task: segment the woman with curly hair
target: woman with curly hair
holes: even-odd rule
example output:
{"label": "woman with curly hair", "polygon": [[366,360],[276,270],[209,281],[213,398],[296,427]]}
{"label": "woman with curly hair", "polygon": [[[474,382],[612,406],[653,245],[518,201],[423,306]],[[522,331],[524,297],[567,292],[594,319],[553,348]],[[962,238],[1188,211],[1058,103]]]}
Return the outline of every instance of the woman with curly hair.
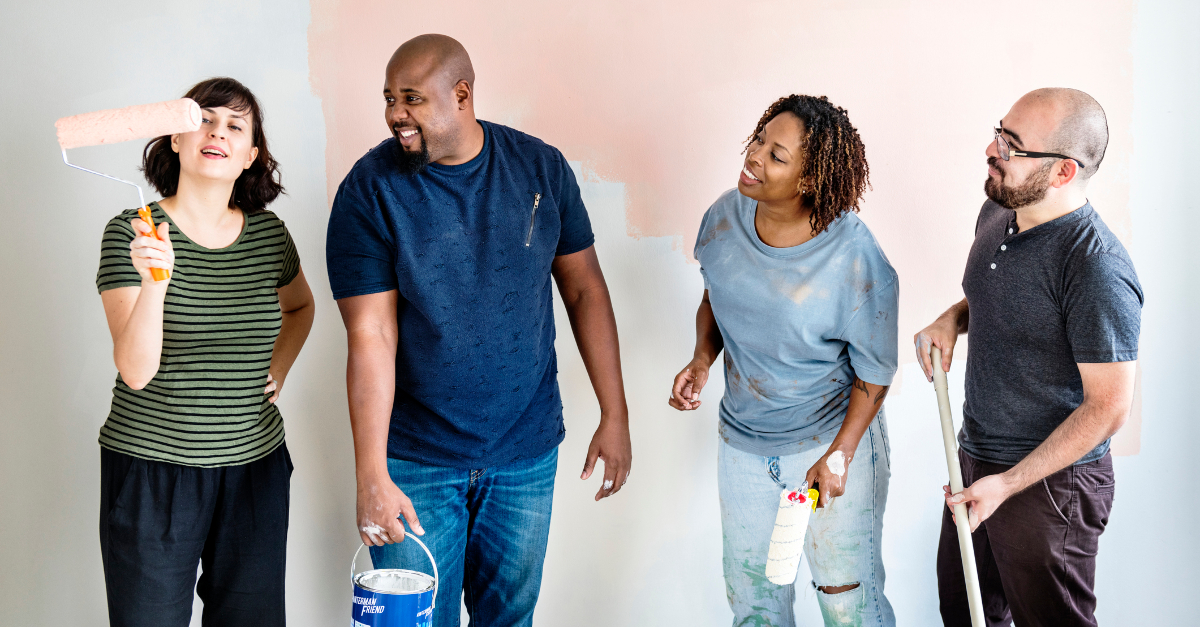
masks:
{"label": "woman with curly hair", "polygon": [[[312,325],[315,306],[292,239],[282,221],[265,207],[284,191],[263,130],[263,114],[252,92],[233,78],[213,78],[197,84],[185,95],[200,104],[203,122],[197,131],[156,138],[144,149],[143,172],[164,199],[149,204],[158,237],[151,237],[151,227],[131,209],[111,219],[104,232],[97,281],[114,344],[114,360],[118,371],[109,414],[100,431],[101,459],[100,538],[111,626],[188,625],[195,591],[204,602],[204,625],[284,625],[284,582],[291,460],[284,442],[283,420],[275,402]],[[167,270],[169,279],[156,281],[151,269]],[[197,586],[197,564],[203,569]]]}
{"label": "woman with curly hair", "polygon": [[894,614],[885,595],[880,539],[890,471],[887,431],[881,406],[897,366],[898,277],[866,225],[855,215],[870,177],[864,146],[846,111],[821,97],[794,95],[779,99],[768,108],[749,139],[738,186],[719,197],[704,216],[695,249],[706,288],[696,316],[697,336],[693,360],[675,377],[670,404],[678,410],[695,410],[715,358],[724,350],[725,391],[719,407],[718,477],[724,542],[724,573],[735,624],[794,625],[795,584],[776,585],[765,578],[768,549],[781,496],[807,483],[821,492],[803,546],[825,624],[894,625]]}

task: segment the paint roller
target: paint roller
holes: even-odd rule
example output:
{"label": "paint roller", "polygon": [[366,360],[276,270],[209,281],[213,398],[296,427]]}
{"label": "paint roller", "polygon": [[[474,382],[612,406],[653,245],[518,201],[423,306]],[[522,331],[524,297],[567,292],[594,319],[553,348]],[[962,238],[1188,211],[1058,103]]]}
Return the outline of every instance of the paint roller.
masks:
{"label": "paint roller", "polygon": [[[941,366],[942,356],[939,348],[933,345],[931,359],[935,388],[940,412],[941,426],[952,494],[961,493],[964,488],[948,393],[947,377]],[[953,509],[968,596],[972,627],[984,627],[985,623],[979,582],[966,503],[956,504]]]}
{"label": "paint roller", "polygon": [[[114,144],[132,140],[157,137],[195,131],[199,129],[201,122],[201,113],[199,105],[191,98],[99,111],[61,118],[55,124],[64,163],[70,167],[137,188],[139,199],[139,216],[150,228],[150,237],[159,238],[141,187],[134,183],[70,163],[67,154],[68,149],[95,145]],[[151,268],[151,274],[156,281],[166,280],[170,275],[165,269]]]}
{"label": "paint roller", "polygon": [[785,489],[781,491],[775,525],[770,540],[765,574],[769,581],[778,585],[786,585],[794,583],[803,551],[803,545],[808,527],[809,518],[815,509],[819,496],[817,489],[809,489],[806,481],[799,490],[793,491]]}

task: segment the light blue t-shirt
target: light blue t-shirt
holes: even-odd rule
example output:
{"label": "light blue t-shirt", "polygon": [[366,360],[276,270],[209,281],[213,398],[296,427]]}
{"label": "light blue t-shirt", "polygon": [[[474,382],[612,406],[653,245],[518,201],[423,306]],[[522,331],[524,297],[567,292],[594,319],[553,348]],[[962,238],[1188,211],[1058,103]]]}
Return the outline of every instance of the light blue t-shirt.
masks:
{"label": "light blue t-shirt", "polygon": [[695,250],[715,317],[724,341],[726,389],[719,408],[721,436],[733,447],[758,455],[771,456],[799,453],[812,438],[840,428],[847,410],[854,376],[874,385],[890,386],[897,367],[898,277],[866,225],[853,213],[846,212],[810,241],[790,248],[773,248],[760,241],[754,223],[757,203],[733,189],[723,194],[704,215]]}

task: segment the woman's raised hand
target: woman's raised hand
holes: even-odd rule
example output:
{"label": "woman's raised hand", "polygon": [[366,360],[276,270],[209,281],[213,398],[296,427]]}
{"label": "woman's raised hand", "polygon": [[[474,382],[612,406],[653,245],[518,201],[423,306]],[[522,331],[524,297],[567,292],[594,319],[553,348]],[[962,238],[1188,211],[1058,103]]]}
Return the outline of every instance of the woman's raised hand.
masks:
{"label": "woman's raised hand", "polygon": [[151,227],[139,217],[130,221],[132,227],[138,235],[130,242],[131,257],[132,263],[144,282],[154,282],[150,269],[157,268],[172,271],[175,257],[169,237],[169,222],[163,221],[158,226],[158,240],[151,236]]}
{"label": "woman's raised hand", "polygon": [[698,360],[693,360],[688,366],[675,377],[671,396],[669,400],[669,405],[678,410],[684,411],[697,409],[702,403],[699,399],[700,393],[709,378],[709,366]]}

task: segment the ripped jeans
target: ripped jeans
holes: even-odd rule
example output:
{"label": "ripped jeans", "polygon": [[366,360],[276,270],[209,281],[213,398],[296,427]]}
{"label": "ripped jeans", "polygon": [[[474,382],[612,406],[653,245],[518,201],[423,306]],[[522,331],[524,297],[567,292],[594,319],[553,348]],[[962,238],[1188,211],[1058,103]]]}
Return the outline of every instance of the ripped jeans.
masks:
{"label": "ripped jeans", "polygon": [[[884,595],[884,572],[881,553],[882,524],[890,476],[890,455],[885,418],[881,409],[862,438],[847,472],[845,494],[811,515],[803,551],[813,577],[812,588],[832,588],[858,583],[857,588],[834,594],[815,589],[825,625],[895,626],[893,609]],[[836,431],[804,443],[797,454],[767,458],[739,450],[719,441],[718,478],[723,534],[723,566],[729,604],[734,613],[733,627],[752,626],[793,627],[796,584],[780,586],[766,580],[765,567],[781,489],[796,489],[803,483],[808,469],[826,453]]]}

